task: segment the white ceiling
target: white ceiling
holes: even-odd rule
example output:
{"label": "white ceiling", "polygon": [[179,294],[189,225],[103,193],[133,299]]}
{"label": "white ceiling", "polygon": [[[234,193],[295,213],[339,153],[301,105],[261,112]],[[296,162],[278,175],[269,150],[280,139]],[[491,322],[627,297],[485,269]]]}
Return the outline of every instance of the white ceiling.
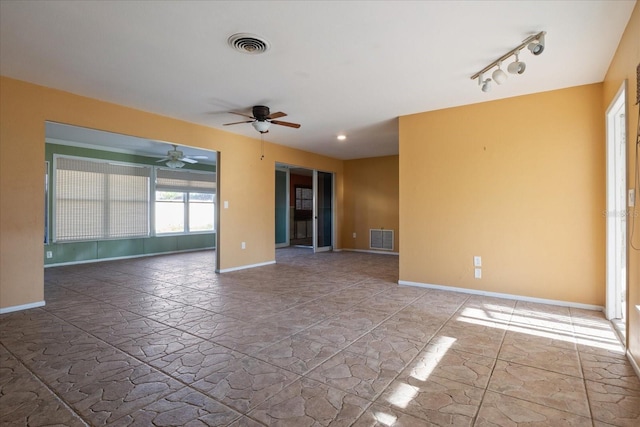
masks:
{"label": "white ceiling", "polygon": [[[636,1],[339,1],[0,1],[0,71],[3,75],[216,128],[242,118],[226,113],[231,110],[246,111],[259,103],[289,114],[283,120],[303,124],[299,130],[273,125],[265,140],[342,159],[398,154],[398,116],[602,81]],[[545,53],[536,57],[527,52],[519,58],[528,64],[525,74],[512,77],[487,95],[469,77],[520,43],[528,35],[547,30]],[[238,32],[255,33],[271,42],[271,49],[261,56],[238,53],[227,45],[227,37]],[[259,137],[249,124],[225,127],[227,131]],[[338,133],[346,133],[347,141],[335,140]],[[167,148],[158,144],[159,155]]]}

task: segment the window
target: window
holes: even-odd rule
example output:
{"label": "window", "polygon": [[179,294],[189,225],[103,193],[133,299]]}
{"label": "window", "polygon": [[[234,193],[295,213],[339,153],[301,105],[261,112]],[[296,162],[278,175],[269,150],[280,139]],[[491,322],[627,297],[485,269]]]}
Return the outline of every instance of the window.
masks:
{"label": "window", "polygon": [[155,229],[156,233],[183,233],[185,230],[184,211],[185,193],[180,192],[156,191],[155,216]]}
{"label": "window", "polygon": [[313,192],[312,187],[295,185],[295,204],[294,215],[296,220],[306,220],[311,219],[313,210]]}
{"label": "window", "polygon": [[149,233],[149,202],[151,167],[143,166],[114,164],[102,161],[58,156],[54,156],[55,178],[55,219],[54,240],[58,242],[139,237],[147,237]]}
{"label": "window", "polygon": [[[212,172],[158,168],[153,166],[113,163],[101,160],[54,155],[54,206],[53,241],[60,242],[146,237],[150,236],[153,229],[156,234],[214,232],[215,208],[216,175]],[[155,170],[155,185],[151,178]],[[150,198],[155,193],[155,204]],[[150,226],[155,222],[155,230]]]}
{"label": "window", "polygon": [[186,233],[209,232],[214,231],[215,209],[215,192],[216,186],[214,173],[168,169],[157,169],[155,214],[155,234],[176,233]]}

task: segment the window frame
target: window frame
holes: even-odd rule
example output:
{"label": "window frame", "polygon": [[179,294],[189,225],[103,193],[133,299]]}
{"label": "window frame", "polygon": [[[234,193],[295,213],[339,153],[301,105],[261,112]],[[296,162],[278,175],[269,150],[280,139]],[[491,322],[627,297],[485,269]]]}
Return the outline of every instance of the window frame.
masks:
{"label": "window frame", "polygon": [[[211,234],[217,233],[216,227],[217,183],[217,171],[207,171],[188,169],[183,170],[186,172],[213,176],[214,190],[198,188],[191,191],[184,189],[177,190],[157,189],[157,174],[158,170],[168,169],[174,171],[176,170],[150,164],[119,161],[54,153],[49,172],[49,180],[48,195],[45,188],[45,194],[50,199],[44,209],[49,209],[48,222],[48,231],[45,244],[59,244],[132,239],[186,235]],[[57,163],[59,158],[65,158],[75,160],[120,166],[148,168],[150,172],[147,189],[148,193],[147,204],[147,223],[148,231],[145,235],[131,236],[78,238],[58,240],[57,231],[58,216],[57,214],[58,192],[57,179],[58,167]],[[183,205],[184,231],[178,232],[160,233],[156,232],[156,195],[157,191],[173,191],[184,194]],[[213,206],[212,230],[189,231],[189,206],[191,193],[212,194],[212,202],[202,202]],[[108,203],[106,199],[100,203]]]}

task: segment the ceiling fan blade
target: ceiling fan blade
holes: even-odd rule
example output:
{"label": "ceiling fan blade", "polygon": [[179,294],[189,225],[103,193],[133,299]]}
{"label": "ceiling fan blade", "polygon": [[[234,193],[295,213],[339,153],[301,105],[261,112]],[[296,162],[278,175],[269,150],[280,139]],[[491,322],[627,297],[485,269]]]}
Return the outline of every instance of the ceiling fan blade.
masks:
{"label": "ceiling fan blade", "polygon": [[179,159],[181,161],[192,164],[198,163],[198,161],[196,160],[194,160],[188,157],[183,157]]}
{"label": "ceiling fan blade", "polygon": [[156,161],[156,162],[160,163],[158,162],[163,162],[171,159],[168,157],[164,157],[160,159]]}
{"label": "ceiling fan blade", "polygon": [[195,155],[193,156],[185,156],[192,159],[208,159],[208,156],[199,155]]}
{"label": "ceiling fan blade", "polygon": [[242,116],[253,119],[256,119],[253,116],[243,113],[236,112],[230,111],[229,112],[229,113]]}
{"label": "ceiling fan blade", "polygon": [[256,120],[247,120],[249,121],[245,121],[235,122],[223,124],[223,126],[239,124],[246,123],[251,123]]}
{"label": "ceiling fan blade", "polygon": [[271,120],[270,122],[274,124],[279,125],[285,126],[293,128],[299,128],[302,126],[299,124],[289,122],[285,122],[276,120]]}
{"label": "ceiling fan blade", "polygon": [[276,113],[269,114],[267,117],[267,119],[275,119],[287,116],[287,114],[283,112],[274,112]]}

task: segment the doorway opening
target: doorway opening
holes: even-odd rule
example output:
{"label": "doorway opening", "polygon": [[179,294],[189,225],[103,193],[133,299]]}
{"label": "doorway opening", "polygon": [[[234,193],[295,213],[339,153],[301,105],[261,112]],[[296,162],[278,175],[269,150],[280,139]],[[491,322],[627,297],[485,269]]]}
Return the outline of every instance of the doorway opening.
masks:
{"label": "doorway opening", "polygon": [[626,81],[620,89],[607,110],[606,115],[606,198],[607,202],[606,219],[606,317],[613,323],[614,327],[621,336],[624,344],[626,339],[627,257],[627,242],[626,238],[627,226],[626,189],[626,162],[627,158],[626,127]]}
{"label": "doorway opening", "polygon": [[218,176],[219,152],[71,125],[47,121],[45,125],[45,214],[44,235],[45,267],[184,252],[215,249],[216,269],[219,265],[219,229]]}
{"label": "doorway opening", "polygon": [[277,164],[275,173],[276,187],[275,243],[277,248],[292,246],[312,249],[316,252],[332,250],[335,239],[335,226],[334,173],[326,172],[281,164]]}

